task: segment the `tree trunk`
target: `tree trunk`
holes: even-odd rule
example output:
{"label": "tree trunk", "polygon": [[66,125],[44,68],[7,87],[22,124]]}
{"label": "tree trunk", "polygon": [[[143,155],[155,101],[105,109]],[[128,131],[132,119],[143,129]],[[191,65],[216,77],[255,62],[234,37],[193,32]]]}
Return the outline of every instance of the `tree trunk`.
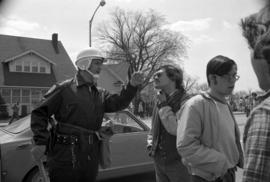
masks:
{"label": "tree trunk", "polygon": [[140,96],[140,92],[138,91],[132,102],[134,107],[134,110],[133,111],[135,115],[139,115],[138,108],[139,108],[139,104],[141,99]]}

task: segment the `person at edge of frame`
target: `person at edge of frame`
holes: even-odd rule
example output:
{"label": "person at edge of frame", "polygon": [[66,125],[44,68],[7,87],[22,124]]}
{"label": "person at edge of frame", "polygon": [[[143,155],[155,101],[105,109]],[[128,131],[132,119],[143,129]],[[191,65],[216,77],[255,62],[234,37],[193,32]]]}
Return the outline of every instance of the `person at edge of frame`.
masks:
{"label": "person at edge of frame", "polygon": [[243,176],[242,182],[270,182],[270,175],[269,171],[270,167],[270,0],[259,0],[260,3],[262,3],[263,7],[259,12],[252,15],[252,17],[256,19],[255,25],[264,27],[264,31],[256,37],[255,41],[255,47],[250,47],[251,55],[251,64],[255,73],[260,87],[265,93],[257,97],[256,105],[251,112],[247,120],[244,130],[243,139],[245,159],[244,165]]}
{"label": "person at edge of frame", "polygon": [[220,55],[213,58],[208,62],[207,67],[206,74],[209,87],[209,90],[201,93],[193,97],[186,102],[180,111],[177,116],[178,120],[177,135],[177,147],[179,154],[182,156],[182,160],[192,176],[192,182],[235,182],[235,173],[237,166],[241,168],[243,167],[243,153],[240,142],[240,134],[239,129],[233,114],[225,98],[232,93],[236,82],[240,78],[237,74],[237,66],[234,60],[224,56]]}
{"label": "person at edge of frame", "polygon": [[176,114],[182,105],[189,97],[186,92],[183,86],[183,72],[181,69],[171,65],[164,65],[155,73],[153,78],[154,82],[154,87],[159,90],[155,104],[153,112],[152,121],[152,128],[148,135],[147,142],[147,147],[149,154],[149,156],[153,158],[155,168],[156,178],[156,182],[190,182],[190,176],[188,173],[187,168],[183,165],[181,161],[181,157],[178,153],[176,147],[176,133],[177,125]]}
{"label": "person at edge of frame", "polygon": [[[94,48],[89,48],[79,53],[75,64],[78,68],[77,72],[74,77],[59,84],[55,85],[45,94],[45,98],[41,105],[32,111],[31,116],[31,128],[33,132],[33,138],[35,145],[34,150],[39,152],[32,152],[38,155],[44,155],[46,147],[47,162],[49,177],[51,182],[87,182],[95,182],[98,172],[99,157],[100,153],[99,148],[99,140],[96,133],[101,127],[103,117],[105,112],[115,112],[126,108],[129,104],[135,95],[139,86],[144,82],[144,75],[140,72],[134,72],[126,88],[123,88],[120,94],[111,94],[107,91],[97,87],[97,79],[105,58],[99,50]],[[48,121],[52,115],[58,123],[51,133],[47,130]]]}
{"label": "person at edge of frame", "polygon": [[[265,57],[255,57],[252,50],[251,57],[252,66],[257,77],[259,84],[260,88],[266,92],[257,98],[258,105],[252,110],[249,116],[245,125],[243,137],[244,150],[245,154],[245,158],[243,176],[243,182],[270,182],[270,175],[269,171],[270,167],[270,116],[270,67],[270,59],[266,59]],[[270,55],[270,49],[268,49],[269,53]]]}

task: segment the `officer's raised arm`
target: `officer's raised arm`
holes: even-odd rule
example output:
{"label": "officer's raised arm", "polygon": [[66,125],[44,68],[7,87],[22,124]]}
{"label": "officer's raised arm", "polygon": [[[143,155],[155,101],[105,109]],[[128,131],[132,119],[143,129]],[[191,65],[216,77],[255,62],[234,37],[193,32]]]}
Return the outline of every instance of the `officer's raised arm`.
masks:
{"label": "officer's raised arm", "polygon": [[117,94],[110,94],[107,92],[105,92],[104,97],[105,112],[115,112],[127,108],[130,103],[135,96],[137,92],[139,85],[140,87],[144,80],[144,74],[141,72],[136,72],[134,73],[133,73],[131,78],[129,82],[126,87],[122,89],[119,95]]}

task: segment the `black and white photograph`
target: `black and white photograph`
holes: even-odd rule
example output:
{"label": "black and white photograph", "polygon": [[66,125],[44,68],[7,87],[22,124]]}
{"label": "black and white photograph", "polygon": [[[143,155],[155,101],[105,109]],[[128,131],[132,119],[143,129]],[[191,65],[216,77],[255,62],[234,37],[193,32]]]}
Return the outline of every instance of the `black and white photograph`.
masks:
{"label": "black and white photograph", "polygon": [[0,182],[270,182],[270,0],[28,0],[0,0]]}

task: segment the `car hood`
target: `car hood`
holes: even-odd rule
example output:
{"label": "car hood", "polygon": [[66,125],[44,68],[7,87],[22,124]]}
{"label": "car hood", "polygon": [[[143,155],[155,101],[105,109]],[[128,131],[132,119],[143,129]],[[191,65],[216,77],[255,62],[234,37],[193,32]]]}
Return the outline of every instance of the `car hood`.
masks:
{"label": "car hood", "polygon": [[0,142],[1,144],[5,143],[10,142],[10,139],[11,141],[13,137],[14,139],[14,135],[11,134],[4,130],[5,129],[0,128]]}

